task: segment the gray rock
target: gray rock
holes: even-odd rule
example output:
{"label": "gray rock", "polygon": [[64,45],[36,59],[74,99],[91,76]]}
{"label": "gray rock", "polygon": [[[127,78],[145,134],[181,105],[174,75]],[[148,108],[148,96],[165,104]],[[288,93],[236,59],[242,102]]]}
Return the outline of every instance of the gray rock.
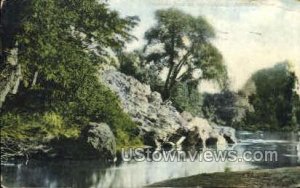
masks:
{"label": "gray rock", "polygon": [[161,140],[165,140],[173,134],[183,125],[182,121],[184,121],[180,115],[172,105],[163,103],[161,96],[158,92],[152,92],[149,85],[143,84],[134,78],[126,75],[115,70],[110,70],[106,70],[101,73],[101,78],[102,82],[106,85],[113,91],[117,94],[120,99],[123,108],[140,127],[141,132],[145,139],[145,144],[153,146],[156,141],[152,139]]}
{"label": "gray rock", "polygon": [[104,161],[113,161],[116,156],[116,143],[115,138],[110,128],[107,124],[103,123],[89,123],[82,131],[79,138],[55,138],[48,141],[44,143],[46,145],[36,145],[30,143],[26,143],[22,144],[22,150],[26,149],[24,154],[29,155],[29,158],[36,159],[46,159],[51,158],[70,159],[83,160],[91,159],[95,160],[100,159]]}
{"label": "gray rock", "polygon": [[236,134],[235,129],[231,127],[221,126],[214,125],[213,128],[215,130],[221,135],[224,137],[227,142],[228,143],[230,144],[237,143]]}
{"label": "gray rock", "polygon": [[16,94],[17,93],[21,78],[22,78],[21,71],[21,66],[19,65],[13,66],[9,64],[7,64],[5,69],[0,72],[0,108],[1,108],[3,103],[4,103],[6,98],[9,93],[14,94]]}
{"label": "gray rock", "polygon": [[179,139],[185,138],[182,143],[183,146],[197,146],[206,147],[206,143],[213,141],[214,144],[222,145],[226,144],[225,138],[228,141],[235,141],[234,133],[234,129],[226,129],[225,127],[211,126],[210,122],[205,119],[197,117],[193,117],[190,113],[184,112],[181,114],[173,107],[171,101],[162,101],[161,95],[157,92],[152,92],[149,85],[143,84],[134,78],[126,75],[115,70],[107,68],[106,70],[102,70],[100,80],[113,91],[117,94],[121,102],[124,111],[128,113],[135,122],[139,125],[141,135],[144,139],[144,144],[160,148],[167,144],[171,145],[177,143]]}
{"label": "gray rock", "polygon": [[185,111],[181,113],[181,115],[186,121],[190,122],[193,118],[192,114],[186,111]]}
{"label": "gray rock", "polygon": [[89,124],[86,128],[82,133],[82,141],[86,143],[89,149],[88,153],[91,154],[91,153],[96,156],[92,157],[93,158],[99,158],[97,157],[109,159],[114,159],[116,155],[116,143],[115,138],[110,128],[107,124],[103,123],[89,123]]}

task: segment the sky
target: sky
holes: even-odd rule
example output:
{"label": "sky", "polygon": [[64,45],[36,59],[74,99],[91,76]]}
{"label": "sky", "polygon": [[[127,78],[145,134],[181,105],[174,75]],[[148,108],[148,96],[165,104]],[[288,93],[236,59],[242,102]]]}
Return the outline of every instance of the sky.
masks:
{"label": "sky", "polygon": [[[300,2],[296,0],[110,0],[109,3],[112,9],[119,11],[122,16],[139,16],[141,21],[138,26],[134,29],[133,34],[139,39],[127,45],[128,51],[142,47],[145,43],[143,36],[145,31],[155,24],[154,14],[156,10],[173,7],[195,16],[203,16],[215,28],[216,36],[212,41],[221,52],[224,58],[227,67],[232,89],[237,90],[241,88],[254,72],[260,69],[274,66],[276,63],[288,60],[292,62],[299,77],[300,77]],[[211,84],[208,82],[202,84],[203,90],[214,90]]]}

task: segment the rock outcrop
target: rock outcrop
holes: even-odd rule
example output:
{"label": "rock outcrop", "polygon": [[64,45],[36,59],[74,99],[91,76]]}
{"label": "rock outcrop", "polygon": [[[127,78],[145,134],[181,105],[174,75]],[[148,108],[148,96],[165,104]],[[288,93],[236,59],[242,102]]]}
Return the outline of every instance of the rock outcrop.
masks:
{"label": "rock outcrop", "polygon": [[9,51],[11,52],[7,58],[7,63],[2,66],[4,66],[2,70],[0,70],[0,110],[5,100],[7,95],[10,93],[15,94],[17,93],[20,81],[22,78],[21,70],[21,66],[18,64],[17,63],[17,51],[18,50],[14,49]]}
{"label": "rock outcrop", "polygon": [[184,112],[181,114],[172,106],[171,102],[166,102],[162,101],[161,96],[158,92],[152,92],[149,85],[143,84],[131,76],[128,76],[113,69],[102,70],[100,80],[113,91],[118,95],[122,104],[123,108],[139,126],[141,134],[143,137],[146,145],[157,147],[161,147],[165,145],[174,146],[179,144],[183,146],[196,146],[205,147],[212,144],[223,145],[229,141],[229,143],[235,142],[235,136],[233,130],[235,129],[226,129],[225,127],[211,126],[207,120],[199,117],[193,117],[189,112]]}
{"label": "rock outcrop", "polygon": [[173,106],[169,103],[164,103],[161,98],[160,94],[156,92],[152,92],[149,85],[142,84],[134,78],[121,73],[114,70],[107,70],[102,73],[102,81],[112,90],[118,95],[122,103],[124,111],[128,113],[134,121],[138,124],[142,134],[144,135],[145,144],[150,145],[157,145],[156,141],[164,141],[172,134],[176,133],[177,130],[185,124],[185,122],[183,119]]}
{"label": "rock outcrop", "polygon": [[221,126],[214,125],[212,126],[214,130],[220,134],[220,135],[224,137],[224,138],[227,142],[228,143],[230,144],[237,143],[237,140],[235,136],[236,133],[234,128],[231,127]]}
{"label": "rock outcrop", "polygon": [[215,145],[218,147],[223,147],[227,145],[227,143],[235,143],[236,139],[235,138],[235,134],[234,129],[230,128],[226,129],[228,127],[222,127],[214,125],[212,126],[206,119],[198,117],[193,117],[190,113],[186,112],[182,112],[184,113],[181,113],[182,117],[188,122],[185,128],[185,131],[179,131],[186,136],[186,140],[183,142],[183,146],[188,147],[200,147],[204,148],[208,146]]}

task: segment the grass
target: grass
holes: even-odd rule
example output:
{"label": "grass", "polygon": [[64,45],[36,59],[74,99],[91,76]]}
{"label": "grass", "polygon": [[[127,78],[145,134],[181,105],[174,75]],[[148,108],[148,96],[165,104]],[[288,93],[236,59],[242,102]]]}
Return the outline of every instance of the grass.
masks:
{"label": "grass", "polygon": [[31,115],[27,114],[22,114],[22,115],[14,113],[9,113],[2,115],[0,120],[1,130],[1,138],[5,139],[6,138],[13,138],[21,141],[27,139],[33,139],[40,140],[53,138],[57,137],[64,137],[69,138],[74,137],[74,138],[79,136],[80,130],[78,126],[70,125],[63,117],[58,114],[54,112],[46,112],[42,114],[36,113]]}
{"label": "grass", "polygon": [[256,170],[236,172],[221,172],[209,174],[201,174],[187,177],[168,180],[161,182],[155,183],[148,186],[149,187],[294,187],[299,187],[300,183],[300,167],[292,167],[288,168],[268,169],[260,170]]}

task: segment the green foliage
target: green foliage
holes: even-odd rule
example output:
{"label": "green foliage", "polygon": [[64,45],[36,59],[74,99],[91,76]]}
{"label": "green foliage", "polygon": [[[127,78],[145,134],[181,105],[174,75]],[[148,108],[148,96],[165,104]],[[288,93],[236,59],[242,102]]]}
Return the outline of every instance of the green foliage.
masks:
{"label": "green foliage", "polygon": [[[53,130],[53,134],[62,132],[66,129],[60,129],[63,125],[61,117],[68,119],[67,123],[80,131],[89,122],[105,122],[110,125],[117,139],[117,145],[127,144],[123,146],[136,145],[137,139],[139,139],[136,126],[129,116],[122,111],[117,97],[107,88],[97,82],[97,78],[91,76],[89,80],[82,80],[82,86],[73,94],[69,94],[64,91],[52,94],[53,90],[35,89],[30,90],[30,92],[21,92],[7,101],[3,109],[14,112],[24,117],[28,116],[29,117],[37,113],[44,113],[39,120],[34,121],[37,126],[45,126],[48,130]],[[30,125],[26,119],[22,118],[2,123],[4,125],[14,125],[14,121],[19,122],[20,125]],[[57,117],[56,114],[47,112],[51,109],[62,115]],[[8,130],[12,128],[12,126],[8,126]],[[128,137],[123,137],[125,133]],[[66,132],[63,134],[70,134]]]}
{"label": "green foliage", "polygon": [[[36,137],[44,131],[54,136],[66,135],[63,136],[76,136],[63,128],[69,126],[79,132],[89,121],[104,122],[110,125],[117,138],[118,144],[125,142],[129,144],[132,140],[138,139],[135,133],[136,126],[122,110],[116,96],[108,89],[99,83],[97,75],[98,65],[112,62],[114,52],[120,51],[126,42],[134,38],[128,33],[137,23],[136,17],[121,18],[117,12],[109,10],[108,6],[95,0],[68,0],[64,1],[50,0],[45,1],[35,0],[28,1],[9,1],[5,4],[3,17],[5,30],[10,37],[5,43],[5,48],[18,47],[18,62],[22,67],[23,82],[17,95],[9,97],[4,106],[0,116],[4,119],[3,129],[11,130],[17,120],[21,136],[27,136],[31,131],[22,132],[23,128],[29,129],[39,127],[40,131],[36,132]],[[5,111],[15,115],[16,119],[7,119]],[[36,114],[37,118],[28,118]],[[123,139],[122,134],[129,135]]]}
{"label": "green foliage", "polygon": [[132,135],[128,134],[128,131],[120,130],[122,129],[118,129],[116,130],[117,140],[116,138],[117,146],[117,151],[121,151],[122,148],[126,148],[139,147],[143,146],[143,142],[142,142],[141,138],[137,137],[133,137]]}
{"label": "green foliage", "polygon": [[140,65],[140,60],[139,56],[137,52],[132,52],[134,53],[123,53],[119,55],[120,67],[120,71],[125,74],[130,75],[136,78],[140,76],[138,75],[141,68]]}
{"label": "green foliage", "polygon": [[[122,53],[120,56],[120,71],[126,74],[133,76],[142,82],[149,84],[152,90],[160,92],[164,99],[170,99],[175,107],[180,111],[188,111],[195,115],[202,115],[202,98],[197,89],[200,79],[216,79],[222,88],[227,88],[227,73],[222,56],[216,48],[210,43],[209,39],[214,37],[214,32],[212,27],[204,18],[200,17],[196,18],[175,9],[168,9],[166,10],[158,10],[156,13],[157,24],[145,33],[145,37],[148,42],[143,52],[136,51],[132,53]],[[169,70],[166,81],[160,78],[161,71],[166,68]],[[200,75],[195,78],[193,74],[200,71]],[[186,69],[186,71],[181,70]]]}
{"label": "green foliage", "polygon": [[47,1],[33,0],[29,1],[9,1],[4,8],[4,13],[3,17],[5,29],[14,34],[14,42],[9,43],[18,43],[19,55],[19,62],[22,66],[24,82],[25,80],[29,86],[35,72],[39,72],[39,81],[49,81],[66,86],[73,80],[71,72],[74,74],[80,74],[81,68],[87,66],[86,70],[90,70],[90,64],[109,62],[111,58],[107,49],[114,51],[122,48],[125,42],[133,38],[128,32],[136,23],[136,18],[129,18],[123,19],[118,16],[117,12],[110,11],[105,4],[92,0],[73,0],[61,1],[51,0]]}
{"label": "green foliage", "polygon": [[[148,42],[145,48],[145,61],[149,63],[154,62],[158,67],[158,73],[164,67],[168,68],[168,73],[162,92],[164,99],[168,99],[171,95],[171,92],[177,83],[182,82],[198,81],[201,79],[217,79],[222,87],[226,85],[224,81],[227,77],[227,73],[222,56],[216,48],[208,41],[215,35],[212,27],[203,17],[193,17],[176,9],[168,9],[166,10],[158,10],[156,13],[157,24],[146,32],[145,37]],[[202,74],[196,78],[193,75],[194,71],[198,71],[201,70]],[[183,68],[188,69],[182,73]],[[152,49],[156,47],[156,51]]]}
{"label": "green foliage", "polygon": [[179,85],[178,83],[174,89],[173,88],[171,100],[173,101],[172,103],[176,108],[178,110],[181,112],[183,111],[187,111],[191,113],[196,116],[197,115],[202,115],[202,107],[203,101],[202,95],[197,91],[199,90],[189,87],[187,83],[183,84],[184,83],[179,83]]}
{"label": "green foliage", "polygon": [[297,83],[297,79],[294,72],[290,70],[290,66],[289,63],[282,63],[278,64],[272,68],[266,69],[259,71],[253,75],[251,79],[254,83],[256,88],[256,92],[248,97],[250,104],[254,107],[254,112],[248,112],[245,120],[245,124],[253,127],[257,129],[278,130],[290,130],[297,129],[300,123],[299,114],[299,97],[295,91],[295,87]]}
{"label": "green foliage", "polygon": [[68,121],[64,119],[61,115],[53,112],[48,112],[41,114],[37,113],[28,115],[20,115],[20,113],[5,113],[0,116],[1,132],[1,138],[12,138],[21,140],[30,139],[43,140],[52,138],[57,137],[67,137],[65,138],[74,137],[78,137],[80,131],[79,127],[68,124]]}
{"label": "green foliage", "polygon": [[238,116],[238,108],[236,105],[237,100],[237,96],[233,92],[229,91],[222,91],[219,93],[212,94],[206,93],[201,93],[192,85],[185,83],[179,83],[172,91],[172,98],[171,96],[172,103],[180,112],[187,111],[196,116],[204,117],[210,121],[220,125],[232,126]]}
{"label": "green foliage", "polygon": [[238,99],[236,95],[232,92],[228,91],[222,91],[221,93],[211,94],[204,94],[203,98],[203,104],[202,108],[205,119],[206,118],[218,124],[223,124],[229,126],[231,126],[235,120],[235,119],[238,115],[239,106],[235,106]]}

